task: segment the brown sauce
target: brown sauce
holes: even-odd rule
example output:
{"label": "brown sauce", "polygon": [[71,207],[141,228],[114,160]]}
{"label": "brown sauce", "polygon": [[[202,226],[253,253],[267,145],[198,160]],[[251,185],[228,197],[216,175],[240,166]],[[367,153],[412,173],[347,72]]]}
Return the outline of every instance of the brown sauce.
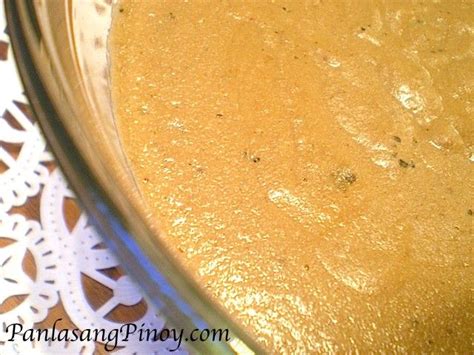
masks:
{"label": "brown sauce", "polygon": [[119,2],[110,39],[115,108],[125,149],[151,216],[160,223],[166,243],[204,288],[269,351],[294,352],[363,350],[472,352],[473,309],[472,294],[473,278],[472,263],[474,180],[474,3],[470,1],[184,1],[126,1]]}

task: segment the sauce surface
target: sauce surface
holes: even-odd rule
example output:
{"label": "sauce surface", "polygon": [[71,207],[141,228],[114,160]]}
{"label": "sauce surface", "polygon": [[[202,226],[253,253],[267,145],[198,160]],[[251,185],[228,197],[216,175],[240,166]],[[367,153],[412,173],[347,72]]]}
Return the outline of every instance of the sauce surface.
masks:
{"label": "sauce surface", "polygon": [[293,352],[362,350],[472,352],[473,310],[472,292],[473,280],[472,263],[474,180],[474,3],[470,1],[188,1],[120,1],[111,34],[111,51],[113,94],[123,145],[152,218],[159,221],[167,244],[204,288],[269,351]]}

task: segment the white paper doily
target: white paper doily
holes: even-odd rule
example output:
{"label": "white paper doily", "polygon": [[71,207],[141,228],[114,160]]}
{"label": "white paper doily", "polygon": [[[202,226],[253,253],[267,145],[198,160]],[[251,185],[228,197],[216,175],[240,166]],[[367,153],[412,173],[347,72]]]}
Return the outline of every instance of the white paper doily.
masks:
{"label": "white paper doily", "polygon": [[[47,342],[9,342],[4,328],[13,323],[22,323],[25,329],[30,328],[46,319],[51,309],[60,302],[70,322],[78,329],[104,329],[108,331],[121,327],[121,323],[112,314],[121,307],[138,307],[141,311],[127,313],[140,315],[123,323],[133,322],[143,328],[161,329],[165,324],[164,318],[147,303],[131,279],[120,271],[118,262],[114,256],[103,244],[101,238],[89,224],[87,216],[76,207],[78,217],[74,221],[64,213],[68,206],[74,205],[75,198],[59,170],[56,166],[37,125],[24,113],[27,102],[19,79],[6,30],[6,23],[3,4],[0,0],[0,50],[7,48],[6,58],[0,58],[0,305],[16,296],[17,300],[14,306],[0,314],[0,354],[92,354],[102,344],[91,342],[67,342],[63,341]],[[117,354],[144,354],[165,353],[177,346],[168,342],[141,343],[131,338],[127,343],[118,342]],[[39,220],[28,219],[20,212],[30,204],[38,209]],[[25,258],[33,264],[34,274],[25,272]],[[98,305],[96,294],[101,294],[103,299]],[[94,289],[94,295],[87,294]]]}

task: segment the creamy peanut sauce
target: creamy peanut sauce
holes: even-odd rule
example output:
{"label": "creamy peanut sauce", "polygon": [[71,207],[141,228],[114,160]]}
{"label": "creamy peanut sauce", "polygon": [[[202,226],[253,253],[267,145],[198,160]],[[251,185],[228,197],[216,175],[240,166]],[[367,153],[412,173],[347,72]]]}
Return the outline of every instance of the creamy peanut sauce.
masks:
{"label": "creamy peanut sauce", "polygon": [[449,1],[147,1],[123,1],[118,5],[111,37],[112,76],[114,103],[125,150],[149,211],[165,232],[165,242],[209,293],[269,351],[291,352],[364,350],[472,352],[473,311],[472,292],[473,280],[472,263],[474,180],[474,1]]}

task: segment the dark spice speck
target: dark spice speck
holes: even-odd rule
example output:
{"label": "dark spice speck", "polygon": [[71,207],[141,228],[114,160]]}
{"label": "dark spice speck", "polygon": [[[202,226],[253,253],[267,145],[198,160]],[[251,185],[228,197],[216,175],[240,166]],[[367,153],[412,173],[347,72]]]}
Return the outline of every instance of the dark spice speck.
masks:
{"label": "dark spice speck", "polygon": [[255,163],[257,163],[261,161],[261,158],[253,154],[246,151],[244,151],[243,154],[244,157],[249,160]]}
{"label": "dark spice speck", "polygon": [[346,190],[348,186],[354,184],[352,183],[356,182],[357,178],[356,174],[352,172],[352,170],[346,167],[338,169],[336,171],[332,173],[332,174],[335,179],[335,183],[338,188],[342,190]]}
{"label": "dark spice speck", "polygon": [[407,168],[412,167],[410,168],[415,168],[415,164],[412,161],[408,162],[402,159],[399,159],[399,166],[403,168]]}
{"label": "dark spice speck", "polygon": [[392,135],[393,141],[394,139],[397,143],[401,143],[401,138],[398,136],[394,135],[393,137]]}

